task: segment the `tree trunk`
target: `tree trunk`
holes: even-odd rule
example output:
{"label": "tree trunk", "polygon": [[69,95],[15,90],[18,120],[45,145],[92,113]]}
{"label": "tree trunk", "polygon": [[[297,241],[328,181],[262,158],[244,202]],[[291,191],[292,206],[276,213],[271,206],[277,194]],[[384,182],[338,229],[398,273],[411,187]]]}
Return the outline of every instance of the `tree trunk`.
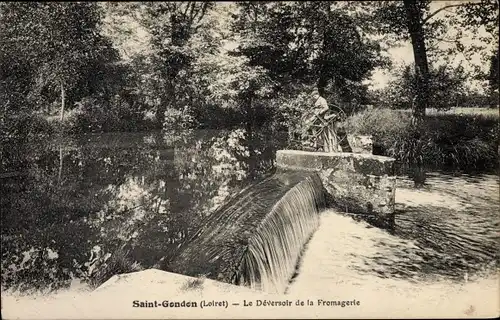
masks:
{"label": "tree trunk", "polygon": [[415,140],[411,144],[413,159],[411,159],[411,168],[415,187],[420,187],[425,184],[426,174],[421,155],[422,151],[422,144],[421,139],[422,129],[422,125],[425,115],[426,109],[429,103],[429,82],[430,78],[425,41],[425,36],[423,28],[423,23],[422,12],[418,5],[418,0],[404,0],[408,30],[410,34],[415,63],[415,72],[417,80],[417,89],[416,100],[412,107],[412,129],[409,139]]}
{"label": "tree trunk", "polygon": [[496,108],[498,105],[499,80],[499,64],[498,64],[500,52],[498,49],[496,54],[492,56],[490,60],[489,83],[489,87],[488,91],[489,95],[489,103],[488,103],[490,108]]}
{"label": "tree trunk", "polygon": [[410,35],[413,49],[415,64],[415,69],[417,81],[417,91],[416,102],[412,108],[412,116],[414,124],[417,124],[421,122],[425,116],[425,112],[429,102],[429,69],[425,41],[425,37],[422,20],[422,13],[417,0],[404,0],[408,28]]}
{"label": "tree trunk", "polygon": [[64,120],[65,104],[65,90],[64,85],[61,81],[60,85],[61,95],[61,102],[60,117],[60,121],[62,121]]}
{"label": "tree trunk", "polygon": [[175,78],[168,76],[166,86],[166,92],[162,95],[160,103],[157,108],[157,112],[156,117],[159,128],[163,128],[166,119],[165,114],[168,108],[172,108],[176,106],[175,97],[175,83],[174,85]]}
{"label": "tree trunk", "polygon": [[256,175],[256,167],[257,167],[254,142],[254,138],[255,114],[253,107],[253,103],[252,99],[253,93],[252,91],[246,102],[246,124],[247,144],[249,152],[248,162],[249,178],[254,179]]}

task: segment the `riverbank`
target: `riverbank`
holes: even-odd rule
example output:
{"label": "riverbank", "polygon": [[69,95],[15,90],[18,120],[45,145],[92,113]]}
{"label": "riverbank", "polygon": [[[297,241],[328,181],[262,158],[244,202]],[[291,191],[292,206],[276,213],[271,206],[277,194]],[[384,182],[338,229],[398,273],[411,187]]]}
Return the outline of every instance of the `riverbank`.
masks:
{"label": "riverbank", "polygon": [[373,135],[374,154],[392,157],[403,167],[410,167],[419,162],[426,168],[434,170],[445,170],[465,172],[485,172],[498,169],[500,151],[498,143],[500,137],[499,116],[498,109],[485,109],[478,113],[456,111],[458,112],[429,112],[420,127],[416,129],[412,128],[411,121],[411,113],[406,110],[395,110],[382,108],[362,111],[350,116],[344,124],[345,130],[350,134]]}

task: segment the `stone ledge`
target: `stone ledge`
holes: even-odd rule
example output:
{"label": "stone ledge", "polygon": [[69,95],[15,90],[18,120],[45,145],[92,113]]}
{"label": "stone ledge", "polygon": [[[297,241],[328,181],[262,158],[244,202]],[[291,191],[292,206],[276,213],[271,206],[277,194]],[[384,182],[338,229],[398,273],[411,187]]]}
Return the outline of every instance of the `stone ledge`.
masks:
{"label": "stone ledge", "polygon": [[312,170],[310,171],[323,170],[333,168],[340,167],[345,171],[355,172],[363,174],[380,175],[394,175],[394,167],[395,159],[387,157],[367,154],[353,153],[336,153],[316,152],[293,150],[278,150],[276,156],[276,160],[278,168]]}
{"label": "stone ledge", "polygon": [[395,159],[387,157],[367,154],[351,153],[337,153],[315,152],[292,150],[277,150],[276,161],[278,170],[314,171],[319,174],[326,192],[329,204],[342,210],[354,213],[371,214],[377,216],[383,224],[393,220],[395,202],[396,180],[394,173],[394,167]]}
{"label": "stone ledge", "polygon": [[129,291],[128,288],[143,288],[153,292],[161,292],[172,297],[178,296],[191,291],[203,292],[211,294],[219,294],[229,292],[233,294],[242,293],[249,293],[262,294],[262,293],[243,286],[238,286],[205,278],[198,278],[170,272],[164,271],[157,269],[148,269],[131,273],[115,275],[93,291],[93,294],[104,292],[122,292]]}

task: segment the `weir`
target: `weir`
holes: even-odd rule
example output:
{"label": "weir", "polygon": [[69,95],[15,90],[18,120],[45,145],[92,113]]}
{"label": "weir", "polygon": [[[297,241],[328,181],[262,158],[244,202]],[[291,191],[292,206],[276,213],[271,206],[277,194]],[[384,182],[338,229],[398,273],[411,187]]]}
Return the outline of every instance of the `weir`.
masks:
{"label": "weir", "polygon": [[319,225],[319,213],[324,204],[324,191],[320,178],[316,173],[283,171],[247,188],[234,197],[223,207],[206,218],[202,228],[180,249],[179,253],[167,267],[168,271],[191,276],[204,276],[208,278],[238,285],[243,285],[268,292],[283,293],[295,272],[297,262],[305,245]]}
{"label": "weir", "polygon": [[162,268],[168,271],[194,277],[200,276],[237,285],[242,285],[272,293],[284,293],[295,272],[302,250],[319,225],[319,213],[324,206],[332,206],[344,212],[368,214],[374,216],[381,223],[391,222],[394,212],[395,184],[396,180],[393,174],[394,159],[366,154],[311,152],[291,150],[279,150],[277,154],[277,172],[272,176],[245,189],[235,196],[224,206],[203,221],[201,229],[185,242],[173,259]]}

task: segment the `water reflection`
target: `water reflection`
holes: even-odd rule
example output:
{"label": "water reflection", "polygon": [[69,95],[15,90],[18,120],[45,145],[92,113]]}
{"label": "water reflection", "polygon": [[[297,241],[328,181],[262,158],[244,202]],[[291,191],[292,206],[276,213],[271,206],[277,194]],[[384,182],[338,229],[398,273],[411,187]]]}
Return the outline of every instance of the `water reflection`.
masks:
{"label": "water reflection", "polygon": [[242,130],[207,132],[180,132],[145,134],[110,134],[81,136],[48,141],[18,148],[9,168],[24,174],[8,179],[2,179],[2,249],[2,284],[5,288],[24,283],[28,287],[42,287],[50,283],[55,287],[66,285],[74,276],[90,277],[99,270],[99,263],[105,266],[122,247],[127,246],[127,261],[140,263],[143,268],[151,267],[161,258],[168,258],[199,224],[200,220],[221,206],[229,196],[248,183],[249,160],[258,163],[256,172],[264,174],[272,165],[274,153],[279,143],[252,144],[257,159],[249,159],[249,145]]}

